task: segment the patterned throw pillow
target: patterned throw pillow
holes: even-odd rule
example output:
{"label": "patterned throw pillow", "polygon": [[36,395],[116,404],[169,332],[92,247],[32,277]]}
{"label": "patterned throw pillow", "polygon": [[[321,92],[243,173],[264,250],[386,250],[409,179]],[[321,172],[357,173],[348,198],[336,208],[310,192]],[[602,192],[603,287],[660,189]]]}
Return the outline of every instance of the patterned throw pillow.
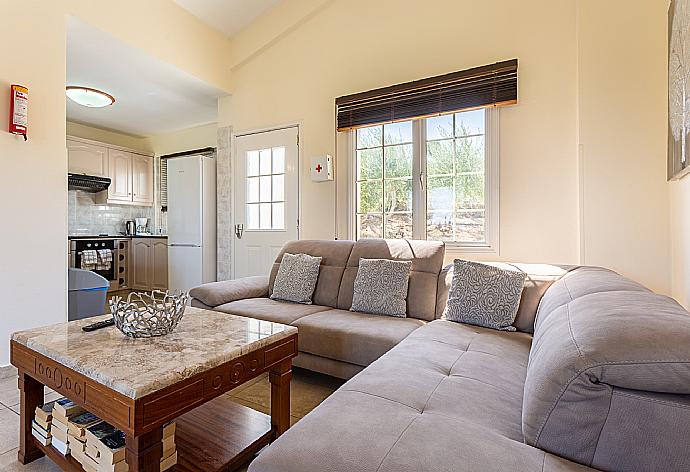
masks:
{"label": "patterned throw pillow", "polygon": [[354,290],[351,311],[402,317],[406,317],[406,301],[410,271],[412,265],[411,261],[396,261],[385,259],[360,259],[359,266],[354,285]]}
{"label": "patterned throw pillow", "polygon": [[322,257],[315,257],[305,254],[295,254],[285,253],[280,264],[275,280],[272,293],[270,299],[289,301],[304,304],[313,304],[311,299],[317,283],[320,266]]}
{"label": "patterned throw pillow", "polygon": [[510,271],[483,264],[456,259],[454,263],[454,272],[448,302],[444,312],[444,317],[449,320],[490,328],[507,331],[515,331],[513,324],[518,310],[526,274],[519,271]]}

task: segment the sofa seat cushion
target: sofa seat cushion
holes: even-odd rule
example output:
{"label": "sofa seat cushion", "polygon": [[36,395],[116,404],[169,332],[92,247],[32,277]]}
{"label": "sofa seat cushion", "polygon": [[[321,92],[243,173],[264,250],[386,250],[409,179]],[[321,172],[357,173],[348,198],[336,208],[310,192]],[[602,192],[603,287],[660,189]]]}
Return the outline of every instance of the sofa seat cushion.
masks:
{"label": "sofa seat cushion", "polygon": [[363,366],[370,364],[401,341],[416,329],[425,324],[425,322],[414,318],[405,318],[389,317],[335,309],[331,309],[300,318],[291,324],[299,329],[299,351]]}
{"label": "sofa seat cushion", "polygon": [[330,309],[330,307],[315,305],[308,305],[269,299],[270,298],[254,298],[250,299],[239,300],[221,305],[215,308],[216,311],[285,324],[290,324],[302,317]]}
{"label": "sofa seat cushion", "polygon": [[530,472],[585,471],[590,469],[556,457],[523,443],[520,423],[522,384],[525,378],[530,336],[524,333],[509,333],[439,320],[420,327],[394,348],[345,384],[260,454],[250,467],[250,472],[298,472],[316,470],[335,472],[365,472],[434,471],[448,472],[517,470]]}

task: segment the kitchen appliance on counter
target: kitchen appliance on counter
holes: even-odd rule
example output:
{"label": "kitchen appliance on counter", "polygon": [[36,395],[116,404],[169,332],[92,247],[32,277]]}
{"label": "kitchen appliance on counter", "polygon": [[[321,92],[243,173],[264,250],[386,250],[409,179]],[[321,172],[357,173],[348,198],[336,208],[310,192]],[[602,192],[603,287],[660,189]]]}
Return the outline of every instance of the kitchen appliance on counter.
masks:
{"label": "kitchen appliance on counter", "polygon": [[135,218],[136,224],[136,234],[148,234],[147,228],[148,226],[148,218],[142,218],[144,217],[140,218]]}
{"label": "kitchen appliance on counter", "polygon": [[82,259],[84,250],[110,250],[112,253],[112,260],[109,265],[109,268],[102,268],[98,265],[91,270],[105,278],[109,284],[108,291],[113,291],[128,288],[128,267],[129,239],[122,239],[118,237],[104,236],[96,236],[94,237],[86,237],[70,238],[69,243],[69,259],[71,268],[82,268]]}
{"label": "kitchen appliance on counter", "polygon": [[196,155],[195,156],[171,158],[168,161],[168,206],[167,217],[168,239],[168,287],[170,291],[179,290],[186,292],[196,286],[216,280],[216,161],[211,157]]}
{"label": "kitchen appliance on counter", "polygon": [[134,220],[129,220],[125,222],[125,227],[126,235],[130,236],[134,236],[136,233],[136,224]]}

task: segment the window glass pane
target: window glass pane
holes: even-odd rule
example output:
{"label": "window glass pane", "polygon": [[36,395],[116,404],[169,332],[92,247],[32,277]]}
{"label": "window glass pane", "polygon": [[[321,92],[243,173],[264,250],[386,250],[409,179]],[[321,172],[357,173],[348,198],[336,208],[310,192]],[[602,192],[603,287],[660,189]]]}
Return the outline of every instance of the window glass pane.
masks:
{"label": "window glass pane", "polygon": [[356,131],[357,135],[357,149],[376,147],[382,145],[382,131],[383,127],[379,125],[380,126],[376,126],[361,128]]}
{"label": "window glass pane", "polygon": [[382,219],[382,215],[377,215],[370,214],[366,215],[357,215],[357,232],[358,238],[379,238],[383,237],[383,233],[382,229],[383,225]]}
{"label": "window glass pane", "polygon": [[410,144],[385,147],[384,150],[385,178],[400,177],[412,176],[412,160],[413,146]]}
{"label": "window glass pane", "polygon": [[259,201],[264,202],[271,202],[271,176],[263,176],[258,179],[260,179],[260,197]]}
{"label": "window glass pane", "polygon": [[357,184],[357,189],[358,213],[378,213],[382,212],[382,181],[370,181],[368,182],[362,182]]}
{"label": "window glass pane", "polygon": [[272,229],[285,229],[284,220],[284,203],[272,203]]}
{"label": "window glass pane", "polygon": [[485,109],[480,109],[478,110],[468,111],[455,114],[455,136],[458,137],[471,135],[484,134],[485,124]]}
{"label": "window glass pane", "polygon": [[247,176],[255,176],[259,174],[259,151],[248,151],[247,154]]}
{"label": "window glass pane", "polygon": [[273,185],[272,194],[272,201],[281,201],[285,200],[284,195],[284,175],[274,175],[272,178]]}
{"label": "window glass pane", "polygon": [[260,150],[260,175],[266,175],[271,173],[271,149]]}
{"label": "window glass pane", "polygon": [[247,204],[247,229],[259,229],[259,204]]}
{"label": "window glass pane", "polygon": [[453,131],[453,114],[445,115],[426,118],[426,128],[427,140],[431,140],[452,138],[454,136]]}
{"label": "window glass pane", "polygon": [[413,238],[412,227],[412,217],[411,213],[404,213],[400,214],[391,214],[385,216],[385,238],[401,239],[404,238],[409,239]]}
{"label": "window glass pane", "polygon": [[408,211],[412,211],[412,182],[411,178],[406,180],[400,180],[384,181],[385,192],[384,211],[387,212]]}
{"label": "window glass pane", "polygon": [[262,203],[258,205],[260,206],[259,215],[259,225],[260,229],[271,229],[272,225],[271,220],[271,203]]}
{"label": "window glass pane", "polygon": [[454,205],[454,196],[453,177],[430,177],[427,181],[427,207],[429,211],[436,210],[453,211]]}
{"label": "window glass pane", "polygon": [[485,227],[484,210],[477,210],[475,211],[461,211],[456,214],[456,240],[467,242],[481,242],[485,241]]}
{"label": "window glass pane", "polygon": [[456,170],[458,173],[471,172],[484,172],[485,162],[484,137],[482,136],[455,139],[456,165]]}
{"label": "window glass pane", "polygon": [[378,179],[382,178],[383,153],[382,148],[374,148],[365,150],[357,151],[357,180]]}
{"label": "window glass pane", "polygon": [[453,174],[453,140],[444,140],[442,141],[427,142],[427,175]]}
{"label": "window glass pane", "polygon": [[442,241],[453,241],[453,211],[434,211],[427,213],[427,239]]}
{"label": "window glass pane", "polygon": [[456,177],[456,195],[455,197],[457,209],[484,209],[484,174],[473,174],[471,175],[461,175]]}
{"label": "window glass pane", "polygon": [[385,124],[383,128],[384,140],[384,145],[408,143],[412,143],[412,122],[409,121],[395,123]]}
{"label": "window glass pane", "polygon": [[272,149],[272,173],[276,174],[280,174],[285,172],[285,147],[277,147]]}
{"label": "window glass pane", "polygon": [[247,203],[255,202],[259,201],[259,177],[247,178]]}

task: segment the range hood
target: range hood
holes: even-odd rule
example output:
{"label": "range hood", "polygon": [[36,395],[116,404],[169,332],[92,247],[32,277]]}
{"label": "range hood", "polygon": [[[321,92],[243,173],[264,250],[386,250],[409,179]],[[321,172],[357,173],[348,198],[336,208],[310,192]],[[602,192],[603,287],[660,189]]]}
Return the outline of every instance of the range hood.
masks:
{"label": "range hood", "polygon": [[87,192],[96,193],[105,190],[107,190],[111,183],[111,179],[107,178],[87,175],[68,173],[68,189],[82,190]]}

